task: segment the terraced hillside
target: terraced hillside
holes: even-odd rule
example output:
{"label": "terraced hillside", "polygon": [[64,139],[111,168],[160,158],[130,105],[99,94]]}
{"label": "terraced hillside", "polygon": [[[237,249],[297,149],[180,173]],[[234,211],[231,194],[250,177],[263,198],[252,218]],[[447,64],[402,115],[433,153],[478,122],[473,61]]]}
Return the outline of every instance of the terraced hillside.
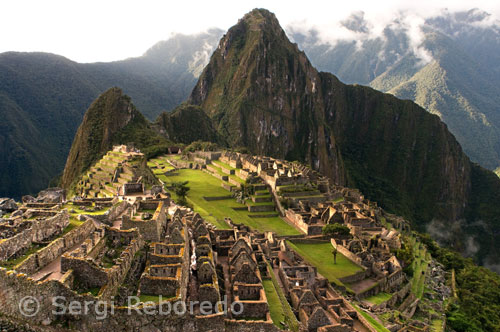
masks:
{"label": "terraced hillside", "polygon": [[[168,189],[172,183],[187,181],[190,188],[186,199],[190,205],[208,221],[215,225],[221,230],[230,227],[224,222],[225,218],[231,218],[234,222],[243,224],[261,232],[272,231],[280,235],[298,235],[302,233],[282,219],[277,211],[267,187],[261,182],[247,184],[240,173],[241,169],[232,167],[225,163],[216,160],[212,164],[206,165],[206,169],[202,169],[202,165],[194,161],[188,163],[195,169],[180,169],[166,173],[153,168],[153,171],[159,180],[163,182]],[[233,190],[246,186],[248,191],[254,193],[243,202],[238,202],[232,195]],[[174,163],[182,163],[177,155],[167,157]],[[149,165],[154,165],[156,161],[149,159]],[[165,160],[165,155],[154,160]]]}
{"label": "terraced hillside", "polygon": [[123,184],[137,180],[138,176],[135,171],[134,166],[130,163],[143,154],[115,151],[109,151],[86,173],[78,183],[75,190],[76,194],[81,196],[90,198],[99,197],[112,197],[118,194]]}

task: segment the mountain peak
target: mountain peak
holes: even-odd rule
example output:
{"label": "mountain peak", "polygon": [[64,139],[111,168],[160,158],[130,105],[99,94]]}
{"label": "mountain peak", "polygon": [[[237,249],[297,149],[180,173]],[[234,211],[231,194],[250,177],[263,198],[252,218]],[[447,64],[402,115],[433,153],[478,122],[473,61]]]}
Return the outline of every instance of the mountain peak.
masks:
{"label": "mountain peak", "polygon": [[102,94],[90,105],[76,134],[66,163],[61,182],[63,187],[70,188],[76,179],[116,144],[127,144],[132,142],[139,148],[149,147],[166,143],[165,139],[152,130],[149,123],[133,104],[130,97],[124,94],[120,88],[114,86]]}
{"label": "mountain peak", "polygon": [[270,12],[269,10],[260,8],[256,8],[244,15],[240,22],[244,22],[254,29],[261,29],[267,25],[273,26],[277,25],[279,28],[279,22],[274,13]]}

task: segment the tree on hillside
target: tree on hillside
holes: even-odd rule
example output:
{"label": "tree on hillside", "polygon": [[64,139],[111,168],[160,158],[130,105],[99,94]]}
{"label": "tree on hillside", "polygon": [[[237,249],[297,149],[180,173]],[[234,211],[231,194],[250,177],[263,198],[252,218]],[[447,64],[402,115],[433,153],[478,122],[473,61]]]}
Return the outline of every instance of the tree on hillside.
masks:
{"label": "tree on hillside", "polygon": [[186,198],[187,194],[190,189],[191,188],[187,186],[188,182],[189,181],[185,181],[183,182],[176,182],[172,183],[173,190],[176,195],[177,195],[178,199],[178,203],[181,205],[186,205]]}
{"label": "tree on hillside", "polygon": [[350,234],[350,230],[347,226],[337,223],[333,223],[335,224],[329,224],[324,227],[322,231],[323,235],[330,236],[348,235]]}
{"label": "tree on hillside", "polygon": [[334,264],[336,264],[336,259],[338,251],[336,247],[335,246],[332,250],[332,253],[334,257]]}

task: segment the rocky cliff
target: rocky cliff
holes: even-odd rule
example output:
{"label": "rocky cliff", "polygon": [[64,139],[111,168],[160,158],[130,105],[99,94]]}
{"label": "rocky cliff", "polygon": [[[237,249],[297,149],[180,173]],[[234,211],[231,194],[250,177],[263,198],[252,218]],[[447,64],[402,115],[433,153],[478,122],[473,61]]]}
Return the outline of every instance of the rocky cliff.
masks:
{"label": "rocky cliff", "polygon": [[154,131],[149,123],[135,107],[128,96],[123,94],[122,90],[118,88],[111,88],[102,94],[94,101],[86,112],[82,122],[76,133],[66,164],[61,181],[62,187],[69,188],[79,176],[116,144],[124,144],[133,143],[139,148],[146,148],[163,144],[168,144],[167,140]]}
{"label": "rocky cliff", "polygon": [[171,112],[165,112],[161,114],[155,122],[160,132],[171,141],[188,144],[196,140],[216,142],[220,141],[214,128],[211,120],[203,111],[199,106],[182,104]]}
{"label": "rocky cliff", "polygon": [[[290,42],[273,14],[265,10],[256,9],[246,15],[224,35],[187,102],[200,106],[212,120],[219,135],[226,138],[231,147],[245,146],[253,153],[304,161],[330,177],[338,184],[358,187],[372,199],[378,201],[387,209],[409,217],[421,230],[433,220],[445,226],[464,222],[474,223],[478,213],[470,205],[472,190],[471,169],[476,167],[469,160],[443,122],[411,101],[404,101],[367,87],[343,84],[333,75],[319,72],[313,67],[303,52]],[[463,236],[454,242],[459,249],[464,249],[466,240]],[[484,172],[475,172],[475,177],[479,176]]]}

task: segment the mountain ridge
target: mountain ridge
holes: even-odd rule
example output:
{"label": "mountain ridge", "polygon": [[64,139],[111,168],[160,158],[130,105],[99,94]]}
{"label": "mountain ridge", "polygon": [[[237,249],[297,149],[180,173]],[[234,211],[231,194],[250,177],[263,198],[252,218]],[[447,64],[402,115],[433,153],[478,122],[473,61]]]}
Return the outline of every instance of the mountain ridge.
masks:
{"label": "mountain ridge", "polygon": [[[194,35],[175,35],[167,41],[161,42],[149,49],[143,56],[109,63],[99,63],[81,64],[61,56],[39,52],[8,52],[0,54],[0,114],[3,120],[0,124],[0,153],[3,157],[0,161],[0,196],[20,198],[24,194],[34,194],[47,186],[50,180],[61,174],[75,134],[85,112],[93,101],[104,91],[114,86],[120,86],[126,94],[130,95],[139,109],[152,121],[164,110],[173,109],[186,98],[197,80],[189,68],[194,63],[193,71],[201,65],[192,55],[209,51],[199,45],[206,43],[213,45],[212,39],[218,39],[221,30],[212,30],[208,32]],[[30,135],[26,135],[26,128],[29,128]],[[178,61],[172,62],[174,56]]]}
{"label": "mountain ridge", "polygon": [[[230,147],[244,146],[252,153],[303,161],[325,174],[339,184],[359,187],[368,197],[382,204],[384,208],[407,217],[421,230],[433,220],[449,227],[456,223],[474,224],[481,213],[470,204],[472,195],[478,194],[478,181],[494,188],[498,181],[483,177],[487,175],[464,154],[458,142],[438,116],[431,114],[409,100],[401,100],[368,87],[342,84],[333,74],[317,71],[298,47],[290,42],[273,14],[264,10],[255,10],[248,14],[226,33],[201,76],[188,101],[201,107],[212,120],[219,135],[227,138]],[[495,244],[495,234],[483,240],[477,259],[494,258],[498,248]],[[453,234],[455,248],[464,251],[470,234]],[[500,222],[490,214],[486,223],[491,226]],[[472,173],[476,182],[472,183]]]}

